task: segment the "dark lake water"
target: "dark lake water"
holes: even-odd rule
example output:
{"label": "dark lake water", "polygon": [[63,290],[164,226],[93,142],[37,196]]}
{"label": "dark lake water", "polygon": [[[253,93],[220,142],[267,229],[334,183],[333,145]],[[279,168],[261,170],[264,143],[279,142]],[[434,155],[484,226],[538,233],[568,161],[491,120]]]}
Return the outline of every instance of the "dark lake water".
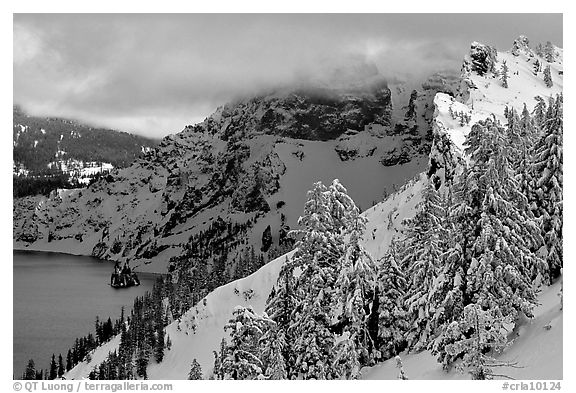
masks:
{"label": "dark lake water", "polygon": [[97,315],[103,320],[120,317],[122,305],[128,314],[132,307],[133,299],[151,289],[157,276],[152,274],[138,273],[142,285],[125,289],[114,289],[109,286],[113,263],[93,258],[54,253],[13,251],[13,326],[14,330],[13,375],[19,379],[29,359],[34,359],[37,368],[48,368],[52,353],[62,353],[65,362],[67,350],[73,345],[75,338],[94,332],[94,322]]}

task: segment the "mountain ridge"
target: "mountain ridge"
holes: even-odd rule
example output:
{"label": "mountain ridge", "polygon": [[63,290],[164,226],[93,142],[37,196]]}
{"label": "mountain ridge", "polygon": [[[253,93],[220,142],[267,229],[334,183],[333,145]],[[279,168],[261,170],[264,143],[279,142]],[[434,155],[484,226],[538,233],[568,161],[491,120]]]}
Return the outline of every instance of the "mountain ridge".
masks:
{"label": "mountain ridge", "polygon": [[15,105],[13,109],[13,158],[15,166],[22,166],[33,173],[47,173],[51,166],[56,168],[58,159],[70,159],[78,161],[94,161],[111,163],[115,167],[124,167],[131,163],[143,152],[153,147],[157,143],[154,139],[147,138],[121,131],[95,127],[84,124],[80,121],[56,117],[44,117],[28,115],[21,107]]}
{"label": "mountain ridge", "polygon": [[[181,255],[187,239],[210,229],[210,219],[217,217],[235,217],[229,224],[240,224],[245,238],[256,248],[260,248],[260,238],[268,226],[272,227],[273,250],[282,247],[280,238],[287,228],[295,226],[304,191],[318,176],[327,177],[340,172],[354,185],[351,190],[365,207],[391,192],[424,165],[431,140],[432,93],[458,81],[451,80],[428,86],[412,97],[397,84],[390,90],[383,79],[370,77],[368,82],[330,90],[325,87],[312,86],[304,90],[299,86],[222,106],[203,122],[163,138],[158,147],[147,152],[130,167],[113,172],[83,190],[62,191],[49,198],[27,198],[15,208],[15,247],[30,249],[59,250],[71,249],[81,253],[113,260],[128,258],[143,270],[164,271],[170,267],[169,259]],[[357,174],[367,170],[383,170],[391,179],[383,177],[367,188],[359,183]],[[412,169],[403,175],[402,165]],[[401,100],[393,108],[390,100]],[[78,219],[78,212],[83,212],[84,218]]]}

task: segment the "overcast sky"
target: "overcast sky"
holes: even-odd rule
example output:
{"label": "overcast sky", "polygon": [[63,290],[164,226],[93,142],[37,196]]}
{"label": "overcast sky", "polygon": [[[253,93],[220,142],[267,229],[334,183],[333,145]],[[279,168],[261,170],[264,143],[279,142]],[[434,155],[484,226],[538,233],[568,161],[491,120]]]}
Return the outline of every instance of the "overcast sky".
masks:
{"label": "overcast sky", "polygon": [[508,50],[517,35],[526,34],[532,43],[550,41],[562,47],[562,14],[260,14],[159,14],[124,15],[102,14],[14,14],[14,102],[32,113],[75,118],[95,124],[155,137],[178,132],[186,125],[200,121],[220,105],[234,98],[321,72],[327,65],[338,64],[351,58],[371,60],[386,76],[417,77],[433,70],[449,68],[458,70],[472,40],[495,45],[500,50]]}

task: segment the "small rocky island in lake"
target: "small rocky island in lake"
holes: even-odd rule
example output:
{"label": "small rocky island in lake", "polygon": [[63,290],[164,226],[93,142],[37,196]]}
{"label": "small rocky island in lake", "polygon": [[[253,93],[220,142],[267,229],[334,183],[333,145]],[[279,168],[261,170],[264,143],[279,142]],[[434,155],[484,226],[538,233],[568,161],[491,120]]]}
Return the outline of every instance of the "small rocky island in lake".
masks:
{"label": "small rocky island in lake", "polygon": [[125,288],[140,285],[139,277],[131,269],[126,261],[121,269],[120,262],[116,262],[115,266],[114,271],[111,276],[111,280],[110,285],[114,288]]}

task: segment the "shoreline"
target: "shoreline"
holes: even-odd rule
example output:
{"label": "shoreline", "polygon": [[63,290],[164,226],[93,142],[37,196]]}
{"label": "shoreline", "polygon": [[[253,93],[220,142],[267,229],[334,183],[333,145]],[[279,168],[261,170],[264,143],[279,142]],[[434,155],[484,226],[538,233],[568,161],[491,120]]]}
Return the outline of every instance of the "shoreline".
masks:
{"label": "shoreline", "polygon": [[[49,247],[42,247],[44,246],[48,246],[48,243],[33,243],[27,246],[24,243],[13,240],[13,252],[26,253],[49,253],[74,256],[92,258],[102,263],[116,264],[117,260],[98,258],[85,251],[87,247],[91,249],[88,244],[77,243],[76,241],[72,240],[75,244],[70,244],[70,249],[63,249],[68,245],[54,242],[51,243]],[[129,260],[128,262],[136,269],[139,274],[143,273],[157,275],[167,275],[166,271],[162,272],[155,269],[146,269],[146,267],[156,265],[152,263],[148,264],[144,263],[136,264],[137,260]],[[58,242],[62,243],[63,241]]]}

